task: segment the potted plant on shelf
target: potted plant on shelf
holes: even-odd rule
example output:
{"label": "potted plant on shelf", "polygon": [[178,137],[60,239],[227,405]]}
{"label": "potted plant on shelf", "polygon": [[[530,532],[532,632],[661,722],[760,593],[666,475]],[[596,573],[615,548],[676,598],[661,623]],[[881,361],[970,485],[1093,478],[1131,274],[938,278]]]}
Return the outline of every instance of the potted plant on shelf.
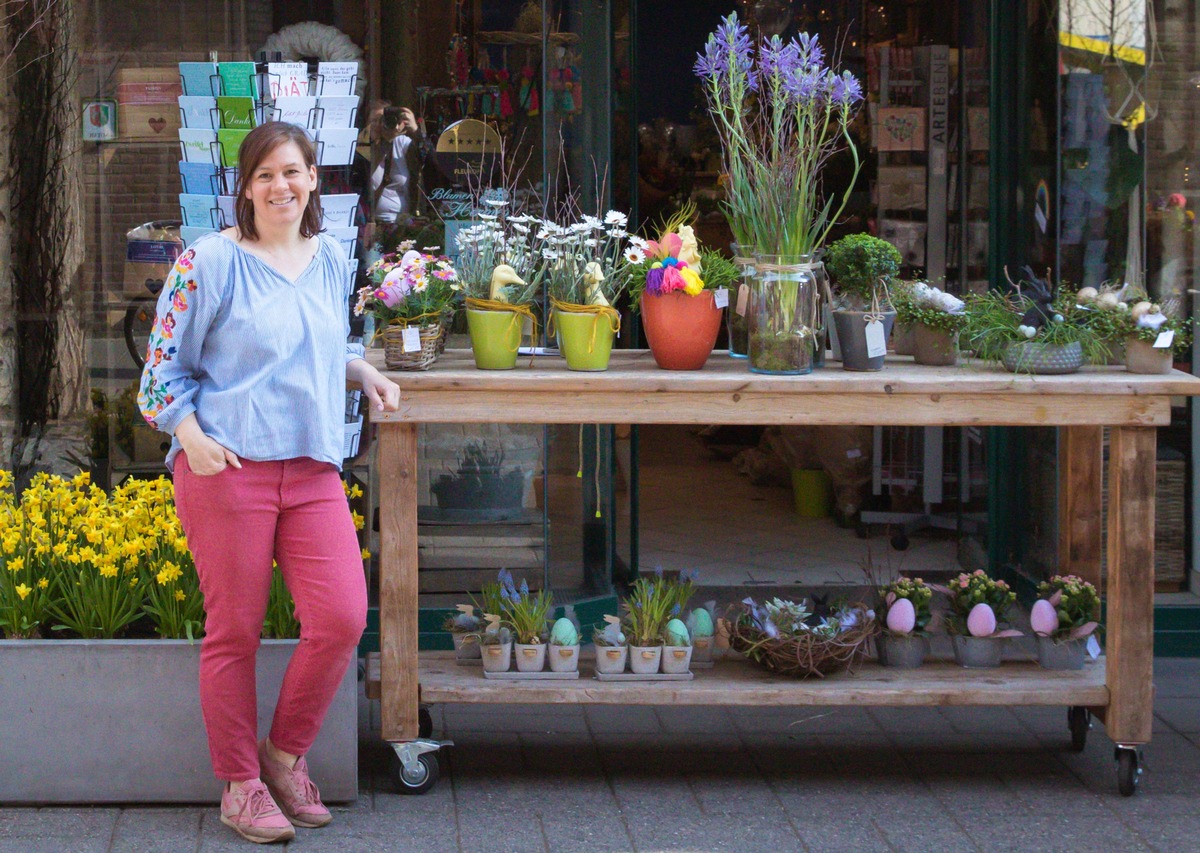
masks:
{"label": "potted plant on shelf", "polygon": [[629,597],[624,603],[626,610],[624,629],[630,644],[630,669],[637,674],[653,674],[659,671],[663,648],[663,632],[667,623],[672,617],[672,609],[676,604],[675,592],[660,579],[639,578],[634,582]]}
{"label": "potted plant on shelf", "polygon": [[677,618],[670,619],[664,629],[664,646],[661,665],[663,673],[670,674],[680,674],[689,672],[693,650],[692,641],[685,623]]}
{"label": "potted plant on shelf", "polygon": [[960,337],[964,347],[973,350],[976,357],[990,361],[999,361],[1009,371],[1039,374],[1062,374],[1075,372],[1084,362],[1103,363],[1109,354],[1106,346],[1075,301],[1074,294],[1053,294],[1047,279],[1040,279],[1026,266],[1020,284],[1009,279],[1011,291],[992,290],[985,294],[968,296],[966,318]]}
{"label": "potted plant on shelf", "polygon": [[1088,640],[1099,626],[1098,619],[1100,604],[1099,596],[1093,584],[1073,575],[1055,577],[1038,585],[1039,600],[1034,603],[1030,615],[1030,627],[1037,636],[1039,662],[1044,668],[1076,670],[1083,668]]}
{"label": "potted plant on shelf", "polygon": [[624,672],[629,653],[626,636],[621,628],[620,618],[606,614],[604,623],[597,624],[594,628],[592,636],[596,654],[595,666],[597,673],[616,674]]}
{"label": "potted plant on shelf", "polygon": [[[1127,317],[1130,305],[1122,299],[1128,288],[1106,285],[1100,288],[1082,287],[1073,295],[1079,321],[1090,327],[1107,349],[1103,358],[1096,362],[1100,364],[1116,365],[1125,363],[1124,343],[1127,336]],[[1070,298],[1065,293],[1063,298]]]}
{"label": "potted plant on shelf", "polygon": [[[822,303],[828,296],[818,284],[822,277],[819,254],[834,223],[840,218],[857,178],[860,163],[850,130],[862,100],[861,84],[849,71],[838,73],[815,35],[802,33],[786,43],[775,35],[755,45],[746,27],[731,13],[710,36],[695,65],[721,144],[726,195],[723,207],[737,244],[737,255],[744,260],[755,257],[748,309],[750,370],[763,373],[796,374],[809,373],[824,354],[826,336]],[[839,151],[849,151],[854,168],[843,190],[826,194],[820,175],[825,164]],[[740,314],[740,299],[733,312]]]}
{"label": "potted plant on shelf", "polygon": [[455,238],[459,252],[457,267],[463,290],[468,329],[476,367],[482,369],[511,369],[515,366],[521,341],[527,326],[532,344],[537,342],[537,320],[533,307],[540,294],[544,269],[540,264],[535,235],[539,224],[535,217],[510,211],[509,193],[484,193],[479,213],[480,222],[458,232]]}
{"label": "potted plant on shelf", "polygon": [[535,594],[531,593],[526,581],[522,579],[519,586],[515,585],[511,573],[504,569],[498,573],[504,599],[503,610],[504,621],[512,628],[515,637],[514,650],[516,657],[516,664],[518,672],[539,672],[544,668],[546,657],[546,627],[549,616],[553,609],[553,598],[551,593],[544,589]]}
{"label": "potted plant on shelf", "polygon": [[884,629],[876,639],[879,661],[884,666],[900,668],[915,668],[921,665],[929,649],[927,630],[932,617],[930,605],[934,590],[920,578],[902,578],[879,589],[881,602],[878,608],[884,612]]}
{"label": "potted plant on shelf", "polygon": [[630,273],[631,310],[640,311],[648,345],[659,368],[674,370],[694,370],[702,368],[711,353],[720,329],[722,311],[728,300],[727,287],[737,279],[737,272],[733,264],[716,253],[699,248],[690,221],[696,209],[690,204],[665,223],[657,240],[650,241],[644,260]]}
{"label": "potted plant on shelf", "polygon": [[893,288],[892,303],[896,313],[896,325],[902,324],[912,330],[914,363],[935,366],[954,366],[958,359],[958,336],[965,320],[965,303],[957,297],[921,281]]}
{"label": "potted plant on shelf", "polygon": [[889,242],[868,234],[854,234],[842,238],[830,246],[825,257],[826,267],[834,281],[840,301],[833,314],[844,369],[859,371],[877,371],[883,368],[887,340],[896,315],[890,304],[889,287],[898,273],[902,259],[898,250]]}
{"label": "potted plant on shelf", "polygon": [[418,251],[406,243],[401,245],[402,254],[385,254],[366,270],[372,284],[360,289],[354,311],[357,316],[369,311],[384,342],[385,363],[389,369],[410,370],[426,370],[436,360],[453,312],[453,302],[460,288],[454,266],[447,257]]}
{"label": "potted plant on shelf", "polygon": [[1170,303],[1164,306],[1142,299],[1131,304],[1127,312],[1122,312],[1119,319],[1124,342],[1126,370],[1133,373],[1163,375],[1171,372],[1175,356],[1187,350],[1191,344],[1191,319],[1181,316],[1177,303]]}
{"label": "potted plant on shelf", "polygon": [[550,631],[548,655],[550,670],[554,672],[573,672],[578,670],[580,644],[579,629],[565,616],[555,621]]}
{"label": "potted plant on shelf", "polygon": [[602,218],[580,214],[573,208],[569,208],[561,215],[561,222],[542,220],[535,235],[540,255],[540,272],[544,277],[551,310],[551,325],[557,335],[559,346],[570,370],[597,371],[607,368],[614,340],[620,329],[620,315],[613,305],[627,286],[632,269],[644,259],[644,251],[638,247],[645,242],[631,237],[626,230],[628,216],[612,209]]}
{"label": "potted plant on shelf", "polygon": [[961,573],[942,590],[949,596],[950,612],[946,619],[947,629],[952,636],[955,659],[962,667],[987,668],[999,666],[1003,652],[1003,642],[1005,638],[1020,636],[1021,632],[1003,627],[1006,616],[1016,597],[1005,581],[992,579],[982,569],[969,573]]}
{"label": "potted plant on shelf", "polygon": [[714,659],[716,626],[713,614],[715,607],[715,601],[706,603],[703,607],[694,608],[690,613],[685,623],[691,636],[693,648],[692,664],[711,664]]}
{"label": "potted plant on shelf", "polygon": [[751,597],[742,601],[742,610],[731,626],[730,647],[771,671],[801,678],[824,675],[853,666],[865,656],[869,641],[877,630],[873,612],[861,604],[849,604],[838,608],[827,616],[818,617],[810,613],[805,603],[776,598],[760,606]]}
{"label": "potted plant on shelf", "polygon": [[479,642],[479,634],[484,625],[481,613],[476,615],[476,607],[468,604],[456,605],[456,612],[448,616],[443,624],[443,629],[451,634],[456,661],[478,661],[481,656]]}
{"label": "potted plant on shelf", "polygon": [[513,636],[511,629],[500,622],[500,617],[489,613],[487,617],[488,623],[487,629],[479,635],[479,642],[483,669],[487,672],[506,672],[510,669],[512,662]]}

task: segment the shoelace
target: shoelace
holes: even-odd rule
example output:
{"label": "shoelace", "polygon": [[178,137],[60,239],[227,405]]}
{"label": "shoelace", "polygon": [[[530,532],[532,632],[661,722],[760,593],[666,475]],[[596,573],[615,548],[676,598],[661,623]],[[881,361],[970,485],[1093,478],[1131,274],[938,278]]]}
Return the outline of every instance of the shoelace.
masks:
{"label": "shoelace", "polygon": [[290,773],[290,786],[295,797],[301,804],[310,805],[320,803],[320,796],[317,786],[311,780],[307,771],[307,767],[298,765]]}
{"label": "shoelace", "polygon": [[267,788],[263,786],[252,789],[247,796],[243,811],[248,814],[252,821],[264,816],[279,811]]}

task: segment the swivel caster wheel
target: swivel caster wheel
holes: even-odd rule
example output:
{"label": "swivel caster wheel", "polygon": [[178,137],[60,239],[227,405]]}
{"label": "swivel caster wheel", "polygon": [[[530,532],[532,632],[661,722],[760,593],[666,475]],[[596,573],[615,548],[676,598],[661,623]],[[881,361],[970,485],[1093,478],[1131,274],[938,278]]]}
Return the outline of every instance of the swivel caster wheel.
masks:
{"label": "swivel caster wheel", "polygon": [[1086,708],[1079,706],[1073,706],[1068,709],[1068,725],[1071,736],[1071,750],[1078,753],[1084,750],[1091,725],[1091,714]]}
{"label": "swivel caster wheel", "polygon": [[1140,779],[1141,772],[1137,747],[1119,746],[1115,750],[1115,758],[1118,764],[1117,772],[1118,778],[1118,789],[1121,795],[1128,797],[1135,793]]}
{"label": "swivel caster wheel", "polygon": [[417,795],[426,793],[434,787],[440,776],[440,764],[435,751],[429,751],[411,756],[411,760],[406,762],[398,755],[394,755],[391,764],[391,771],[397,782],[398,793],[406,795]]}

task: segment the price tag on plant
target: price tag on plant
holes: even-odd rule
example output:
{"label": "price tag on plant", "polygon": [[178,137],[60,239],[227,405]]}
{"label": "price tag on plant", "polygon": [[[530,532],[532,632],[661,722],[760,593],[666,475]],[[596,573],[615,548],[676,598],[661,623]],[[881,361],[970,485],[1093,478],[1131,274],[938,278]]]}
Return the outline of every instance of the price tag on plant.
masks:
{"label": "price tag on plant", "polygon": [[749,286],[746,284],[741,284],[738,289],[737,300],[734,312],[740,316],[745,316],[748,307],[749,293]]}
{"label": "price tag on plant", "polygon": [[1172,345],[1174,336],[1174,331],[1168,330],[1160,333],[1154,343],[1152,348],[1159,348],[1163,349],[1168,348]]}
{"label": "price tag on plant", "polygon": [[1089,636],[1086,646],[1086,650],[1092,659],[1098,658],[1101,652],[1100,646],[1094,634]]}
{"label": "price tag on plant", "polygon": [[886,338],[884,324],[875,319],[866,324],[865,332],[867,352],[868,357],[872,358],[887,355]]}
{"label": "price tag on plant", "polygon": [[728,306],[729,302],[729,293],[728,289],[722,288],[714,291],[714,298],[715,308],[722,309]]}
{"label": "price tag on plant", "polygon": [[418,327],[407,327],[403,329],[402,338],[402,348],[405,353],[419,352],[421,349],[420,332]]}

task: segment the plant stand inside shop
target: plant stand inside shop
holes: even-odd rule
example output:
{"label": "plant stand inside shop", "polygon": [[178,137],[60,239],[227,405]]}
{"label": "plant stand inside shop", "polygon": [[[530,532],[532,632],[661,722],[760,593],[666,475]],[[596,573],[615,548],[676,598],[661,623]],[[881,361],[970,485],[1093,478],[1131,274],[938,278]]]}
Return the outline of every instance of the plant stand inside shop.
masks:
{"label": "plant stand inside shop", "polygon": [[[425,791],[437,777],[436,742],[422,731],[420,702],[582,702],[602,704],[801,705],[1067,705],[1073,742],[1080,746],[1090,713],[1102,721],[1117,747],[1119,789],[1132,794],[1137,781],[1138,748],[1150,740],[1152,717],[1154,526],[1156,428],[1170,423],[1170,396],[1200,396],[1200,379],[1178,372],[1163,376],[1132,375],[1120,368],[1086,368],[1077,374],[1045,376],[1010,374],[988,367],[927,367],[899,359],[874,374],[828,370],[801,377],[748,374],[744,363],[715,352],[703,371],[680,373],[658,370],[649,351],[616,351],[606,372],[573,374],[561,359],[538,359],[532,368],[502,372],[476,371],[469,352],[448,352],[429,372],[393,375],[402,387],[400,411],[373,416],[379,426],[380,534],[380,676],[382,735],[398,752],[402,790]],[[1047,671],[1030,662],[1010,662],[984,673],[930,664],[917,671],[890,671],[865,663],[858,671],[810,681],[784,679],[737,664],[722,664],[686,683],[602,683],[586,677],[574,682],[491,682],[431,655],[418,655],[417,425],[421,423],[608,423],[618,420],[631,423],[967,426],[1064,426],[1059,469],[1060,573],[1073,573],[1099,584],[1101,543],[1101,425],[1110,425],[1106,595],[1107,601],[1106,656],[1077,672]],[[368,357],[382,369],[382,353],[370,351]]]}

